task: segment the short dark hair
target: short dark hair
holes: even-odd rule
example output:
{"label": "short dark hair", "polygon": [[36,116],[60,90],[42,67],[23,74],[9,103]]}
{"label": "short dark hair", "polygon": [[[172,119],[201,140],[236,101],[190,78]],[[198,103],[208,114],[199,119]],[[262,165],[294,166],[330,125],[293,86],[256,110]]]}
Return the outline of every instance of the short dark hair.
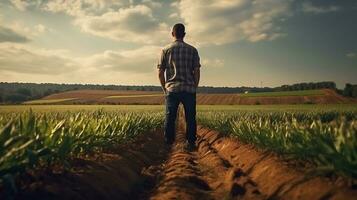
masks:
{"label": "short dark hair", "polygon": [[185,27],[182,23],[178,23],[174,25],[172,29],[172,31],[176,37],[177,38],[183,38],[185,35]]}

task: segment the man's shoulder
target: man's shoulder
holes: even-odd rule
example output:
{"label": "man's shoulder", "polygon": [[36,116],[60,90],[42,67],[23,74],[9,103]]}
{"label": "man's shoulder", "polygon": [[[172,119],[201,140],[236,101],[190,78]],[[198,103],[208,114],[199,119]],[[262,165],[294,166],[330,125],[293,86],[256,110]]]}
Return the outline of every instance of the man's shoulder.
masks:
{"label": "man's shoulder", "polygon": [[184,47],[189,48],[195,51],[197,51],[197,49],[193,46],[185,42],[173,42],[169,44],[164,47],[163,50],[164,52],[169,51],[172,49],[180,47]]}
{"label": "man's shoulder", "polygon": [[193,46],[185,42],[184,43],[187,48],[189,48],[193,50],[193,51],[197,51],[197,49]]}
{"label": "man's shoulder", "polygon": [[168,44],[161,49],[164,51],[166,51],[173,48],[173,43],[170,43]]}

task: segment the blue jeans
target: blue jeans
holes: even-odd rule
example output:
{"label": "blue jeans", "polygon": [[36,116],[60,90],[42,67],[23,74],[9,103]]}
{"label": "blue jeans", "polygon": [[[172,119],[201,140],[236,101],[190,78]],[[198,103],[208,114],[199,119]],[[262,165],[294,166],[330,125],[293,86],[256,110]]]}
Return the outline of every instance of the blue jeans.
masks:
{"label": "blue jeans", "polygon": [[194,144],[196,140],[196,93],[180,92],[169,92],[166,96],[166,109],[165,130],[165,134],[164,132],[166,142],[170,144],[174,142],[175,138],[175,122],[177,114],[178,107],[181,102],[184,106],[186,125],[186,138],[189,143]]}

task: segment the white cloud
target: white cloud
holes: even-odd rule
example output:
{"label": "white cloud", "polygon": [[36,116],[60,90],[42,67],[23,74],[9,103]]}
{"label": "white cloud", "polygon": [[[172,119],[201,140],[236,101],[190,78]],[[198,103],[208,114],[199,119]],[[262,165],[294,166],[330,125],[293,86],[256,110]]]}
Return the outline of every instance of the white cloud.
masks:
{"label": "white cloud", "polygon": [[302,5],[302,11],[306,13],[318,14],[322,14],[331,12],[335,12],[341,9],[340,8],[340,7],[332,5],[330,6],[318,6],[314,5],[310,2],[304,2]]}
{"label": "white cloud", "polygon": [[71,73],[75,71],[82,73],[92,72],[101,73],[122,72],[138,74],[152,72],[155,70],[161,48],[157,46],[144,46],[136,49],[119,51],[107,50],[101,53],[78,58],[72,57],[69,51],[61,49],[54,50],[44,49],[40,49],[12,43],[4,43],[0,45],[0,71],[7,71],[20,73],[37,74],[44,74],[51,75]]}
{"label": "white cloud", "polygon": [[8,43],[0,44],[0,78],[4,81],[12,81],[17,80],[35,82],[56,82],[79,83],[131,84],[135,85],[147,83],[154,83],[157,78],[155,71],[161,47],[155,46],[145,46],[137,49],[117,51],[109,50],[96,54],[78,58],[72,56],[70,51],[60,49],[56,50],[43,49],[39,49],[22,45]]}
{"label": "white cloud", "polygon": [[169,16],[169,18],[179,18],[179,17],[178,13],[171,13]]}
{"label": "white cloud", "polygon": [[108,11],[119,8],[121,6],[130,4],[130,0],[73,0],[69,1],[59,0],[52,0],[45,3],[42,5],[42,9],[50,12],[57,13],[66,13],[67,15],[79,17],[80,16],[84,16],[91,15],[89,16],[98,15]]}
{"label": "white cloud", "polygon": [[51,12],[57,13],[61,12],[74,17],[73,24],[79,27],[83,32],[98,36],[115,40],[122,41],[146,44],[157,44],[169,41],[169,29],[167,25],[154,17],[152,9],[157,9],[162,7],[162,3],[151,0],[143,0],[134,6],[134,2],[130,0],[75,0],[71,1],[53,0],[43,5],[41,9]]}
{"label": "white cloud", "polygon": [[102,15],[98,16],[86,16],[75,19],[75,24],[79,26],[83,32],[86,32],[95,35],[112,39],[119,41],[124,41],[148,44],[154,44],[160,43],[167,42],[169,38],[169,30],[168,26],[164,23],[160,23],[157,19],[153,17],[151,8],[144,5],[137,5],[135,6],[131,6],[127,8],[121,8],[117,11],[113,11],[107,12]]}
{"label": "white cloud", "polygon": [[38,33],[44,33],[47,29],[44,25],[40,24],[39,24],[35,26],[35,31],[36,29]]}
{"label": "white cloud", "polygon": [[348,54],[347,52],[346,57],[351,58],[356,58],[357,57],[357,53],[351,52],[349,53]]}
{"label": "white cloud", "polygon": [[151,72],[155,69],[161,48],[157,46],[145,46],[140,48],[132,50],[118,51],[107,50],[102,53],[93,55],[88,57],[81,58],[80,61],[84,66],[86,68],[90,67],[90,68],[102,71],[118,71],[122,72],[143,73]]}
{"label": "white cloud", "polygon": [[46,0],[10,0],[10,3],[17,9],[21,11],[24,11],[28,9],[28,8],[37,7],[37,8],[41,6],[45,1]]}
{"label": "white cloud", "polygon": [[149,7],[154,8],[161,8],[162,7],[162,3],[156,1],[150,0],[142,0],[142,3],[149,6]]}
{"label": "white cloud", "polygon": [[206,68],[206,67],[211,68],[220,68],[224,67],[224,60],[216,58],[217,59],[203,59],[201,63],[202,66]]}
{"label": "white cloud", "polygon": [[0,45],[0,71],[7,71],[20,73],[39,74],[50,74],[52,75],[66,73],[77,69],[78,65],[74,60],[65,56],[60,54],[61,51],[40,49],[36,49],[15,44],[5,43]]}
{"label": "white cloud", "polygon": [[189,0],[183,0],[177,3],[171,5],[177,7],[181,18],[184,20],[187,28],[187,36],[194,41],[197,41],[202,44],[224,44],[244,40],[255,42],[266,40],[273,40],[283,35],[275,23],[275,20],[291,15],[290,5],[292,1],[286,0],[266,0],[262,1],[254,0],[216,0],[218,1],[197,0],[193,1]]}
{"label": "white cloud", "polygon": [[25,11],[26,9],[30,4],[28,1],[24,0],[12,0],[10,1],[14,6],[15,7],[19,10],[21,11]]}
{"label": "white cloud", "polygon": [[7,21],[3,20],[1,14],[0,16],[0,28],[0,43],[3,42],[8,42],[21,43],[28,42],[34,40],[34,38],[46,32],[47,31],[53,31],[42,24],[38,24],[34,26],[30,27],[22,21],[17,20],[11,21]]}
{"label": "white cloud", "polygon": [[12,29],[12,28],[1,26],[0,27],[0,43],[4,42],[8,42],[23,43],[30,41],[30,40],[27,36],[22,34],[17,31]]}

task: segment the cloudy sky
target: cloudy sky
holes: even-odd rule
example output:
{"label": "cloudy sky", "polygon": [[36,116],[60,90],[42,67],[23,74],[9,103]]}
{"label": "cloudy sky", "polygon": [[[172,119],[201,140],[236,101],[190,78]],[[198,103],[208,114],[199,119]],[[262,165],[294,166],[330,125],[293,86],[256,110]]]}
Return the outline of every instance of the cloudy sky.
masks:
{"label": "cloudy sky", "polygon": [[346,82],[357,83],[357,1],[353,0],[184,0],[177,1],[157,0],[0,0],[0,81],[15,82],[87,83],[143,85],[159,85],[155,69],[161,48],[171,41],[170,28],[174,23],[182,22],[186,25],[187,41],[197,47],[201,57],[202,85],[219,86],[261,86],[275,86],[300,82],[321,81],[335,81],[341,89]]}

